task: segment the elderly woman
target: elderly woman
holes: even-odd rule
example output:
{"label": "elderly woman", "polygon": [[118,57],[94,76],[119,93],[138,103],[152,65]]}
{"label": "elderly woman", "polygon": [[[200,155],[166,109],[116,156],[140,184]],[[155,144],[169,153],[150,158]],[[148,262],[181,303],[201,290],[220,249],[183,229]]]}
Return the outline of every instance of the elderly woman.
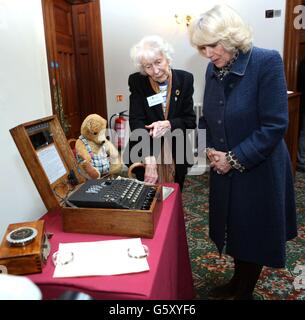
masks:
{"label": "elderly woman", "polygon": [[[132,136],[136,129],[141,129],[148,133],[149,137],[146,141],[144,136],[140,137],[147,142],[149,148],[142,148],[141,156],[145,167],[142,172],[136,172],[138,178],[150,183],[163,182],[170,182],[174,181],[178,183],[182,189],[188,165],[187,160],[191,158],[186,156],[187,152],[191,153],[190,143],[186,133],[187,129],[193,129],[196,127],[195,114],[193,110],[193,75],[185,71],[172,69],[171,66],[173,49],[168,43],[158,36],[146,36],[131,49],[131,57],[139,72],[133,74],[129,76],[130,99],[129,122],[131,131],[131,142],[130,155],[132,155],[134,143],[132,144]],[[153,140],[162,140],[160,151],[154,148]],[[177,143],[181,146],[180,151],[184,149],[183,156],[178,159],[179,147],[177,150]],[[179,132],[176,136],[177,141],[170,136],[170,133]],[[163,160],[167,157],[167,161]]]}
{"label": "elderly woman", "polygon": [[297,235],[294,190],[290,159],[284,139],[288,123],[287,92],[282,60],[278,52],[253,46],[251,31],[238,14],[228,6],[218,5],[200,16],[192,25],[190,31],[190,40],[202,56],[210,60],[206,73],[206,81],[203,106],[204,114],[199,123],[199,128],[206,129],[207,143],[207,156],[210,160],[209,233],[220,253],[226,247],[226,253],[233,257],[235,269],[233,277],[229,283],[222,285],[211,290],[210,299],[253,299],[253,292],[263,266],[281,268],[285,267],[285,243]]}

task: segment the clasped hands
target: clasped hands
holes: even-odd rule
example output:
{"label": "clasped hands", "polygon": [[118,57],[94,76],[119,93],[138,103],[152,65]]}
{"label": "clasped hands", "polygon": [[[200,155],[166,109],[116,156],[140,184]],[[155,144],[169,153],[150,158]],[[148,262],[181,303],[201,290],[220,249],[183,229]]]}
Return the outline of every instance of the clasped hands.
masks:
{"label": "clasped hands", "polygon": [[226,174],[231,169],[231,165],[227,162],[226,155],[226,153],[224,152],[211,149],[208,151],[207,152],[207,156],[210,162],[210,167],[219,174]]}

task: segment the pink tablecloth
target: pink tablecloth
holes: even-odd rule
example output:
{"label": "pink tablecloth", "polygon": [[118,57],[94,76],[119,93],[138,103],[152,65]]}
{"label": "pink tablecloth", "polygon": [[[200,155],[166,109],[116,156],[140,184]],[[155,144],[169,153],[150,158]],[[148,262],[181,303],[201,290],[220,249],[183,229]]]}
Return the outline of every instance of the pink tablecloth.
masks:
{"label": "pink tablecloth", "polygon": [[175,192],[168,197],[164,202],[163,207],[155,234],[153,239],[148,239],[142,238],[142,243],[148,246],[150,253],[148,259],[150,270],[146,272],[130,274],[110,276],[99,276],[72,278],[53,278],[54,266],[51,261],[51,257],[54,252],[58,250],[59,243],[108,240],[115,239],[123,239],[123,237],[107,236],[86,234],[68,233],[63,232],[61,226],[61,218],[59,212],[52,212],[48,213],[43,217],[46,225],[46,231],[54,234],[51,240],[52,249],[46,265],[44,267],[42,273],[38,274],[28,275],[28,277],[40,287],[44,299],[52,299],[57,298],[66,291],[78,291],[86,293],[97,299],[155,299],[153,300],[164,299],[174,300],[181,299],[192,299],[194,296],[192,276],[187,243],[181,198],[181,194],[177,184],[165,184],[175,188]]}

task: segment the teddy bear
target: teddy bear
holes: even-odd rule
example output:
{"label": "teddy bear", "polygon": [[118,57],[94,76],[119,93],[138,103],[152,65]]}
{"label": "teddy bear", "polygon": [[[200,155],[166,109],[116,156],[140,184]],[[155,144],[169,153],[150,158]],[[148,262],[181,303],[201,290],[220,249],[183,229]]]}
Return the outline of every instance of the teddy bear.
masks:
{"label": "teddy bear", "polygon": [[122,162],[118,151],[114,145],[106,138],[105,134],[107,126],[107,121],[97,114],[89,114],[84,120],[81,126],[81,134],[75,144],[76,158],[81,167],[91,179],[97,179],[106,174],[114,174],[120,172],[122,168]]}

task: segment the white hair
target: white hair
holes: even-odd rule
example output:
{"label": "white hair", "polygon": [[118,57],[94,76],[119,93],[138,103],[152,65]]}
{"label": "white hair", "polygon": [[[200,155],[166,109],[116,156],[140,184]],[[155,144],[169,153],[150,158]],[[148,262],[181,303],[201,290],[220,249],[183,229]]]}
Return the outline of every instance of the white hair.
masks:
{"label": "white hair", "polygon": [[136,67],[142,74],[146,74],[143,67],[142,62],[144,60],[149,60],[154,59],[157,55],[161,53],[168,61],[169,65],[171,64],[172,60],[173,49],[171,45],[159,36],[155,35],[150,35],[152,36],[147,36],[143,38],[135,45],[131,48],[130,53],[131,58],[133,62]]}
{"label": "white hair", "polygon": [[226,5],[217,5],[208,11],[200,15],[191,25],[189,29],[190,41],[193,46],[198,47],[219,43],[228,51],[232,52],[238,49],[245,53],[251,49],[253,38],[251,28],[245,23],[239,14],[230,7]]}

